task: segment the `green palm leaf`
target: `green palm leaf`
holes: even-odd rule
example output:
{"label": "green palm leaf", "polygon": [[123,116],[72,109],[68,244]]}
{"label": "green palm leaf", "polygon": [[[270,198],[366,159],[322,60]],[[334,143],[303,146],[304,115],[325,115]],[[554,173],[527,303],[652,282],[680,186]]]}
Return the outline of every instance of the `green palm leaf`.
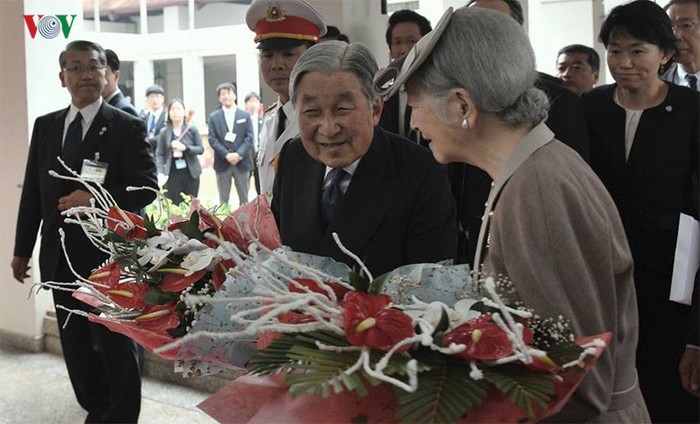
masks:
{"label": "green palm leaf", "polygon": [[[367,393],[366,383],[376,387],[380,382],[361,371],[349,375],[344,372],[356,363],[360,355],[360,351],[349,351],[337,352],[320,350],[314,342],[319,341],[326,345],[340,347],[351,346],[343,336],[325,332],[314,332],[297,334],[284,334],[265,349],[257,351],[255,357],[249,362],[249,373],[263,375],[284,371],[288,373],[285,377],[285,381],[293,397],[303,394],[311,394],[326,397],[334,393],[340,393],[344,391],[354,391],[362,397]],[[392,358],[384,373],[390,375],[404,375],[407,358],[399,355]],[[372,352],[370,356],[371,363],[375,363],[383,356],[383,352]]]}
{"label": "green palm leaf", "polygon": [[396,417],[403,422],[419,422],[423,423],[454,422],[464,415],[473,407],[481,404],[486,395],[485,385],[472,379],[469,375],[470,370],[465,361],[431,355],[427,358],[426,371],[419,374],[419,384],[417,390],[413,393],[406,392],[400,389],[395,389],[400,404]]}
{"label": "green palm leaf", "polygon": [[555,384],[550,375],[531,371],[521,366],[513,365],[505,365],[484,370],[484,378],[495,386],[499,390],[504,393],[511,402],[527,413],[530,418],[535,417],[535,407],[542,409],[546,409],[547,403],[551,400],[555,390]]}

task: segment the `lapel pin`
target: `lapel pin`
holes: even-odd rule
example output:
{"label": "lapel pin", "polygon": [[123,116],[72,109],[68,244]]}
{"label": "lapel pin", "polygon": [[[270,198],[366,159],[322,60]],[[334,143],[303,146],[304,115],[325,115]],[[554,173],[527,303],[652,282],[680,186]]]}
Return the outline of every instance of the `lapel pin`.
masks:
{"label": "lapel pin", "polygon": [[668,112],[672,112],[673,108],[671,105],[667,105],[665,108],[666,111]]}
{"label": "lapel pin", "polygon": [[102,127],[99,133],[100,137],[101,136],[106,132],[107,128],[108,127]]}

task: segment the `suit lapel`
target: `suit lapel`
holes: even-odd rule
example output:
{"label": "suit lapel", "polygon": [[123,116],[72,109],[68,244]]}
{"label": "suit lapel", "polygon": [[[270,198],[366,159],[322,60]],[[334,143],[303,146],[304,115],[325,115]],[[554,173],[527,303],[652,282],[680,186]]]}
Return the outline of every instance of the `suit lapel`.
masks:
{"label": "suit lapel", "polygon": [[295,232],[301,235],[300,240],[308,240],[310,251],[315,251],[320,244],[324,235],[321,222],[320,202],[323,180],[325,176],[325,165],[313,159],[305,151],[301,159],[302,165],[293,167],[295,170],[294,181],[304,183],[298,183],[293,185],[293,192],[295,204],[300,206],[295,208],[294,221]]}
{"label": "suit lapel", "polygon": [[[380,129],[375,128],[375,135],[369,150],[358,166],[346,193],[341,202],[335,220],[324,236],[321,245],[321,252],[336,251],[335,242],[332,237],[332,231],[338,233],[342,243],[354,253],[361,255],[365,247],[375,234],[378,227],[385,218],[395,199],[401,193],[402,183],[401,179],[393,165],[391,147]],[[320,188],[316,198],[320,204]]]}
{"label": "suit lapel", "polygon": [[[49,168],[63,174],[64,170],[57,158],[62,155],[63,145],[63,138],[65,121],[69,108],[59,113],[56,114],[55,119],[50,125],[46,135],[46,153],[50,163]],[[70,166],[73,164],[68,164],[66,165]]]}

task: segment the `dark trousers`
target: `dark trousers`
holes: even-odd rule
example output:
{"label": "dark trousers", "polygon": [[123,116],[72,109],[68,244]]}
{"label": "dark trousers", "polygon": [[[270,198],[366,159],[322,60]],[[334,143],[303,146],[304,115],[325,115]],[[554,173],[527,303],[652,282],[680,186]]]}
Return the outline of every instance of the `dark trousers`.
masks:
{"label": "dark trousers", "polygon": [[200,184],[199,178],[192,178],[188,169],[176,169],[173,164],[170,170],[169,169],[168,179],[164,186],[167,191],[165,197],[171,200],[175,205],[180,204],[183,200],[181,193],[195,197],[198,195]]}
{"label": "dark trousers", "polygon": [[646,268],[640,264],[635,270],[635,284],[637,288],[639,311],[639,328],[640,334],[637,352],[637,363],[640,385],[652,422],[657,423],[698,423],[700,419],[700,399],[693,396],[682,388],[678,366],[688,338],[688,326],[690,318],[690,307],[668,300],[671,276],[671,269],[662,270]]}
{"label": "dark trousers", "polygon": [[[92,323],[84,317],[72,315],[68,321],[68,325],[63,328],[69,313],[56,307],[59,332],[64,357],[70,379],[79,404],[89,413],[85,422],[106,423],[136,423],[139,417],[141,402],[141,375],[136,344],[127,337],[113,332],[99,324]],[[55,304],[64,306],[70,309],[87,311],[90,307],[72,297],[70,292],[52,290]],[[56,278],[57,281],[74,281],[69,274],[61,278]]]}

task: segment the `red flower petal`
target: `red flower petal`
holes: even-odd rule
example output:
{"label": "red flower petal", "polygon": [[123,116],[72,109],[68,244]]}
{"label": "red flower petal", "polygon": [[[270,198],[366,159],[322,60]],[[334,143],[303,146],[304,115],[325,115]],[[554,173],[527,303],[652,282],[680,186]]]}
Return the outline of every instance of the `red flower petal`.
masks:
{"label": "red flower petal", "polygon": [[147,284],[131,282],[128,283],[121,283],[114,288],[105,292],[106,295],[116,304],[124,308],[143,308],[148,306],[143,299],[144,296],[152,290]]}
{"label": "red flower petal", "polygon": [[228,270],[236,266],[235,261],[231,260],[224,260],[215,265],[212,275],[214,287],[217,291],[225,281],[227,277]]}
{"label": "red flower petal", "polygon": [[165,292],[180,292],[202,278],[206,274],[206,270],[201,270],[196,272],[189,276],[184,275],[185,270],[180,268],[175,272],[171,272],[166,274],[159,284],[160,289]]}
{"label": "red flower petal", "polygon": [[[293,280],[295,281],[303,286],[308,288],[311,292],[319,293],[324,295],[330,299],[327,292],[318,285],[315,281],[310,279],[305,279],[297,278]],[[339,302],[342,301],[346,293],[348,293],[350,290],[339,284],[330,282],[323,282],[331,288]],[[295,285],[290,283],[288,286],[288,291],[295,293],[306,293],[308,292],[300,288]]]}
{"label": "red flower petal", "polygon": [[[346,337],[353,345],[379,349],[384,351],[391,349],[394,345],[403,340],[414,336],[414,329],[411,317],[401,311],[387,307],[391,304],[391,298],[387,295],[369,295],[365,293],[351,291],[345,295],[343,303],[344,310],[343,314],[345,333]],[[406,351],[411,345],[405,345],[398,352]]]}
{"label": "red flower petal", "polygon": [[[88,278],[91,282],[95,282],[103,285],[107,285],[111,288],[115,288],[118,284],[120,279],[122,270],[119,267],[119,260],[108,264],[94,271]],[[96,285],[94,286],[98,291],[104,292],[105,288]]]}
{"label": "red flower petal", "polygon": [[121,209],[113,205],[108,212],[107,227],[128,241],[136,239],[144,239],[148,236],[148,232],[146,231],[143,218],[138,215]]}
{"label": "red flower petal", "polygon": [[152,331],[160,333],[167,334],[166,330],[178,327],[180,324],[180,317],[173,304],[168,304],[164,305],[158,305],[147,307],[140,316],[136,318],[134,322],[138,324],[139,326]]}
{"label": "red flower petal", "polygon": [[[447,333],[443,337],[443,345],[448,346],[453,343],[466,345],[467,349],[457,355],[469,360],[495,360],[510,355],[513,351],[513,346],[507,335],[497,324],[491,321],[491,314],[484,314],[459,326]],[[526,344],[532,339],[532,333],[530,329],[526,327],[523,333],[523,338]]]}
{"label": "red flower petal", "polygon": [[277,318],[280,323],[289,324],[300,324],[304,323],[315,322],[315,318],[309,315],[291,311],[278,315]]}

